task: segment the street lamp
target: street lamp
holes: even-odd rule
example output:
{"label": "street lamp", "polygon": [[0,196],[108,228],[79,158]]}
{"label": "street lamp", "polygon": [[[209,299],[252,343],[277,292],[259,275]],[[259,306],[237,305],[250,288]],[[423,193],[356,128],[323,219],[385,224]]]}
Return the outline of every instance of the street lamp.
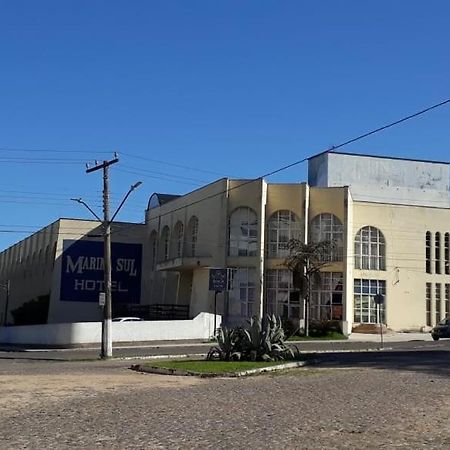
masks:
{"label": "street lamp", "polygon": [[80,198],[73,198],[72,200],[85,206],[103,226],[102,234],[104,241],[104,276],[105,304],[103,308],[102,333],[102,345],[100,358],[104,359],[112,357],[112,322],[111,267],[111,224],[121,209],[127,199],[132,192],[142,184],[140,181],[132,185],[111,218],[109,211],[109,186],[108,169],[109,165],[118,162],[117,158],[111,161],[105,161],[100,165],[87,169],[88,173],[102,168],[104,172],[104,187],[103,191],[104,203],[104,216],[103,220]]}

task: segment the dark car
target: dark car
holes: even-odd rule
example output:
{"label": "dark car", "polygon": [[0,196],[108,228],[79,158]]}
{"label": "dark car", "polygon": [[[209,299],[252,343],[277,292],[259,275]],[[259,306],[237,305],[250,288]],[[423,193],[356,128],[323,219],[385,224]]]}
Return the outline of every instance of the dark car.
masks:
{"label": "dark car", "polygon": [[450,317],[447,317],[441,321],[433,328],[432,327],[431,334],[432,338],[436,341],[440,338],[450,338]]}

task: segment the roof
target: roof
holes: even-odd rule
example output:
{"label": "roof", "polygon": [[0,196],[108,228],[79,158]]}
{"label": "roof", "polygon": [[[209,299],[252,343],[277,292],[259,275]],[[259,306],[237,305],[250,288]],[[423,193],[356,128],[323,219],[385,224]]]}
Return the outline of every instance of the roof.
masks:
{"label": "roof", "polygon": [[180,197],[182,196],[180,195],[168,194],[157,193],[153,193],[150,197],[148,204],[148,209],[150,209],[161,206],[167,203]]}
{"label": "roof", "polygon": [[371,154],[361,154],[357,153],[343,152],[331,150],[326,150],[326,151],[319,153],[308,158],[307,157],[308,161],[324,154],[328,153],[344,155],[350,156],[361,157],[365,157],[385,159],[396,160],[407,161],[427,163],[438,164],[442,164],[449,165],[450,163],[445,161],[437,161],[431,160],[415,159],[399,157],[389,156],[383,156]]}

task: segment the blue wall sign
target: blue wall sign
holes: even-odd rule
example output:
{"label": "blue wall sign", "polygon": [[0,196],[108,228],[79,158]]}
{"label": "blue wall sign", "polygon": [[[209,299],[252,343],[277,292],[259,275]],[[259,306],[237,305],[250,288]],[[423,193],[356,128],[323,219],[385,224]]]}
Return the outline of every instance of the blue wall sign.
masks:
{"label": "blue wall sign", "polygon": [[[63,240],[63,248],[61,270],[61,282],[60,297],[61,301],[98,302],[100,292],[104,292],[104,275],[103,242],[78,240]],[[130,303],[139,304],[141,293],[142,253],[142,244],[116,243],[111,244],[112,262],[112,303]]]}

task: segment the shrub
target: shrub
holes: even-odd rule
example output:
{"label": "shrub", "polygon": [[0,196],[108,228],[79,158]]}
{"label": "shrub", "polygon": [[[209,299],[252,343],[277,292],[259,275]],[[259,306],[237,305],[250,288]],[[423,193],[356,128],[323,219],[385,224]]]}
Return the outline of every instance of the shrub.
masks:
{"label": "shrub", "polygon": [[328,335],[332,332],[336,332],[341,333],[340,324],[339,326],[339,321],[327,320],[315,320],[310,322],[309,328],[311,336],[320,337]]}
{"label": "shrub", "polygon": [[217,336],[219,346],[211,347],[206,359],[260,361],[269,361],[291,359],[295,358],[298,354],[298,349],[294,346],[289,346],[285,344],[285,333],[282,324],[281,319],[273,315],[271,316],[267,315],[262,319],[256,316],[251,319],[247,328],[242,328],[228,329],[225,327],[221,327]]}

